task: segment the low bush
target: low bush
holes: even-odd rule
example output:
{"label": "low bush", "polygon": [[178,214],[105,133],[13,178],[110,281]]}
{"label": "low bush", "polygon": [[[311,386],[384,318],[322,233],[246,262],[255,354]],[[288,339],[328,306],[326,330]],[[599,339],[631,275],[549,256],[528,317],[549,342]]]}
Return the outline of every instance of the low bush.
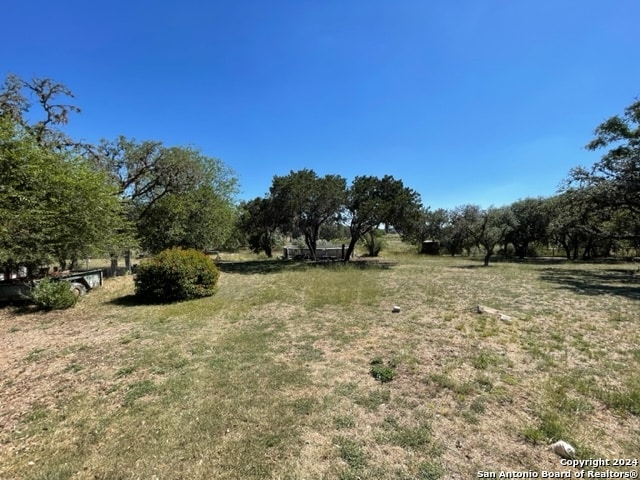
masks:
{"label": "low bush", "polygon": [[201,252],[191,249],[184,250],[176,248],[172,248],[164,251],[148,261],[138,265],[135,277],[135,291],[138,296],[146,301],[162,303],[187,300],[214,295],[219,275],[219,271],[212,259]]}
{"label": "low bush", "polygon": [[72,290],[70,284],[65,281],[54,281],[47,278],[38,281],[31,291],[30,295],[33,302],[39,307],[48,310],[72,308],[77,302],[77,297]]}

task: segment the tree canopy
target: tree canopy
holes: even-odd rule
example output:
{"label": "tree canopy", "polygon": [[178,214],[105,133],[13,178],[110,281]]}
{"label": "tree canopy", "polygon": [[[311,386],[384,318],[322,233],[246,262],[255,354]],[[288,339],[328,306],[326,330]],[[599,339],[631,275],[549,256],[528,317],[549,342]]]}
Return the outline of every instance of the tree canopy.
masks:
{"label": "tree canopy", "polygon": [[117,196],[117,190],[102,173],[94,170],[81,157],[62,152],[55,152],[40,145],[34,135],[6,117],[0,119],[0,262],[6,272],[23,264],[32,270],[42,264],[47,264],[53,259],[59,261],[64,268],[67,259],[76,260],[94,252],[107,248],[109,244],[118,243],[116,227],[124,221],[123,210]]}
{"label": "tree canopy", "polygon": [[221,246],[231,234],[235,223],[236,176],[221,160],[205,156],[194,147],[168,147],[157,141],[138,141],[121,136],[112,141],[103,140],[97,146],[75,141],[62,130],[72,114],[81,111],[68,100],[74,98],[71,90],[54,80],[37,78],[28,81],[9,74],[0,90],[0,175],[2,179],[0,195],[0,260],[7,269],[22,265],[35,266],[55,260],[62,265],[96,251],[109,251],[117,267],[117,255],[139,244],[153,252],[173,246],[198,247]]}
{"label": "tree canopy", "polygon": [[419,211],[421,207],[420,196],[417,192],[405,186],[401,180],[397,180],[388,174],[381,179],[373,176],[359,176],[354,179],[347,193],[346,212],[346,218],[350,229],[351,237],[345,257],[345,262],[350,258],[359,239],[376,229],[383,224],[394,227],[401,233],[409,228],[411,220],[415,218],[415,212]]}
{"label": "tree canopy", "polygon": [[295,236],[302,235],[313,259],[316,259],[316,248],[321,226],[332,219],[339,218],[345,202],[346,188],[346,180],[338,175],[327,175],[319,178],[314,171],[309,169],[304,169],[296,172],[292,171],[287,176],[275,176],[270,191],[270,195],[273,211],[277,216],[280,229]]}

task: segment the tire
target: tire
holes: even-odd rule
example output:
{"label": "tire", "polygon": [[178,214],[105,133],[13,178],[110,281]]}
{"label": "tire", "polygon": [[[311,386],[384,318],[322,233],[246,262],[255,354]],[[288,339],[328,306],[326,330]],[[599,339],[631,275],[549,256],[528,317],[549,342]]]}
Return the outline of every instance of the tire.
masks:
{"label": "tire", "polygon": [[84,296],[87,292],[87,291],[86,287],[82,284],[78,282],[72,282],[70,286],[71,289],[76,296],[77,297]]}

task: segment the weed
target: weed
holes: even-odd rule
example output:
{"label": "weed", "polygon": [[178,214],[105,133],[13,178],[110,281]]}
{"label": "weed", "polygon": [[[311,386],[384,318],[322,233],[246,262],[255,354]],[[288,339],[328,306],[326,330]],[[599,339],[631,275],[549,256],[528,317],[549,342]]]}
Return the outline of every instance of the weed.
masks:
{"label": "weed", "polygon": [[156,386],[153,381],[149,380],[141,380],[143,381],[136,382],[130,385],[126,394],[123,401],[123,406],[130,406],[138,399],[145,396],[150,394],[156,390]]}
{"label": "weed", "polygon": [[443,467],[438,463],[431,462],[429,461],[425,461],[419,465],[416,476],[417,480],[437,480],[441,478],[445,474]]}
{"label": "weed", "polygon": [[462,417],[467,423],[475,425],[479,423],[479,420],[477,416],[472,411],[468,410],[463,410],[461,416],[462,414]]}
{"label": "weed", "polygon": [[536,426],[526,426],[522,431],[522,435],[525,441],[535,446],[545,444],[548,440],[546,436],[542,430]]}
{"label": "weed", "polygon": [[477,397],[477,398],[473,400],[470,406],[470,410],[475,413],[477,414],[481,414],[485,412],[486,408],[485,404],[486,400],[482,397]]}
{"label": "weed", "polygon": [[367,465],[367,456],[362,444],[353,440],[343,436],[335,437],[333,443],[337,445],[340,457],[345,461],[350,468],[355,469],[361,469]]}
{"label": "weed", "polygon": [[295,400],[293,404],[293,408],[296,415],[303,415],[307,416],[312,414],[314,410],[318,408],[318,400],[313,397],[303,397]]}
{"label": "weed", "polygon": [[75,363],[71,363],[73,364],[70,364],[63,370],[65,373],[68,372],[76,373],[82,370],[83,370],[83,366]]}
{"label": "weed", "polygon": [[36,362],[43,358],[45,353],[48,350],[44,348],[38,348],[34,349],[26,356],[24,360],[27,362]]}
{"label": "weed", "polygon": [[479,389],[486,392],[490,392],[493,388],[494,387],[493,382],[488,376],[482,375],[480,375],[476,377],[475,382]]}
{"label": "weed", "polygon": [[142,338],[141,337],[141,333],[138,331],[133,331],[128,335],[124,336],[120,341],[120,343],[124,345],[128,344],[134,340]]}
{"label": "weed", "polygon": [[596,393],[602,402],[603,401],[610,409],[628,413],[633,415],[640,416],[640,381],[636,380],[637,381],[629,381],[624,387],[615,389],[607,390],[601,389]]}
{"label": "weed", "polygon": [[389,390],[380,388],[372,391],[365,395],[358,395],[355,400],[355,403],[369,410],[373,411],[377,410],[379,406],[385,404],[389,402],[391,398],[391,394]]}
{"label": "weed", "polygon": [[492,366],[498,365],[501,361],[500,356],[494,353],[486,351],[480,351],[476,356],[472,358],[472,363],[475,368],[478,369],[484,370]]}
{"label": "weed", "polygon": [[459,400],[463,400],[468,396],[476,392],[478,387],[477,383],[475,381],[471,382],[458,382],[449,376],[442,374],[434,374],[427,378],[426,382],[444,389],[447,389],[454,393]]}
{"label": "weed", "polygon": [[376,357],[369,362],[371,366],[370,373],[374,378],[382,383],[387,383],[394,379],[396,372],[397,362],[393,360],[388,361],[386,365],[380,357]]}
{"label": "weed", "polygon": [[430,443],[432,439],[432,432],[431,425],[427,422],[423,422],[416,426],[396,425],[393,429],[387,426],[388,432],[384,437],[387,442],[406,449],[413,449],[424,446]]}
{"label": "weed", "polygon": [[622,310],[618,309],[609,312],[609,321],[612,322],[623,322],[630,321],[630,319]]}
{"label": "weed", "polygon": [[334,427],[337,429],[344,429],[353,428],[356,424],[355,419],[350,415],[342,415],[334,418],[333,421]]}
{"label": "weed", "polygon": [[115,375],[117,379],[118,378],[123,377],[131,374],[136,371],[136,367],[134,366],[126,366],[128,367],[123,367],[118,370]]}

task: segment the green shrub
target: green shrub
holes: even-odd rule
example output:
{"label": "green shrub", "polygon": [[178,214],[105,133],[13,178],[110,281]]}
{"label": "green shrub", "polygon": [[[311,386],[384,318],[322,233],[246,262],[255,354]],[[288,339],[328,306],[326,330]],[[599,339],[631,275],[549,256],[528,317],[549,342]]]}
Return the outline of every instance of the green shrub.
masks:
{"label": "green shrub", "polygon": [[172,248],[164,251],[148,261],[139,265],[135,277],[135,294],[147,301],[156,302],[169,302],[187,300],[214,295],[219,275],[219,271],[212,259],[201,252],[191,249],[184,250],[176,248]]}
{"label": "green shrub", "polygon": [[73,292],[69,283],[65,281],[54,281],[46,278],[36,283],[30,294],[32,301],[41,308],[49,310],[58,309],[64,309],[72,307],[77,303],[77,297]]}
{"label": "green shrub", "polygon": [[377,257],[382,249],[387,245],[383,237],[384,232],[380,230],[376,230],[368,233],[362,237],[361,241],[363,245],[366,248],[368,257]]}

